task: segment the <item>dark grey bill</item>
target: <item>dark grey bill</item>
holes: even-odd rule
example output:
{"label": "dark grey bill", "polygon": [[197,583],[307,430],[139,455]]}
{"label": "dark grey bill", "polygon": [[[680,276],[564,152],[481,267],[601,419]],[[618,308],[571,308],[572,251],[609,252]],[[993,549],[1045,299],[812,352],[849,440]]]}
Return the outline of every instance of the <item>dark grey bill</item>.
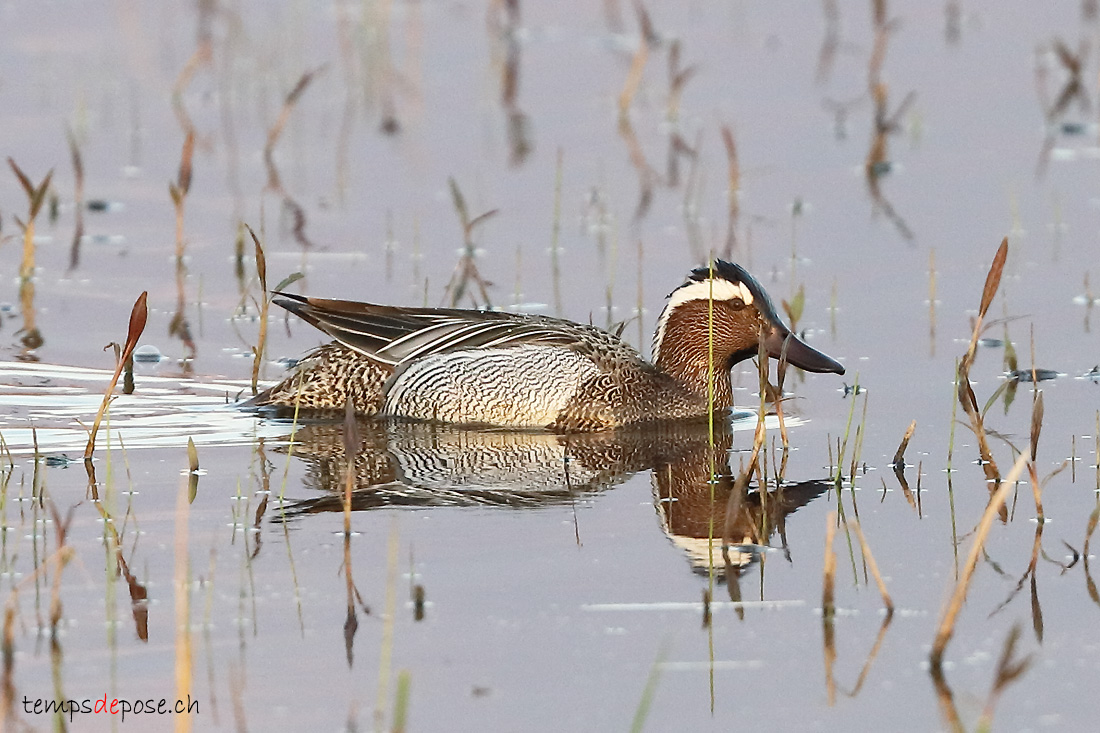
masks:
{"label": "dark grey bill", "polygon": [[770,357],[780,360],[786,341],[786,359],[789,364],[810,372],[845,374],[845,367],[832,358],[806,344],[791,333],[784,327],[772,327],[771,332],[765,337],[765,346]]}

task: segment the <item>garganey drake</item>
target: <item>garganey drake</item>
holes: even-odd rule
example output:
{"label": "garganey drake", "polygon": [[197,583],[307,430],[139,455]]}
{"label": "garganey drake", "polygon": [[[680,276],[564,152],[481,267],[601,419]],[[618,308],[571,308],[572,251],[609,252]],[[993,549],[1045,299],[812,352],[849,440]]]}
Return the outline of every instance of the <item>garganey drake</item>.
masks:
{"label": "garganey drake", "polygon": [[779,317],[763,287],[741,266],[717,259],[713,266],[694,269],[683,284],[671,293],[657,323],[651,364],[619,337],[600,328],[545,316],[493,311],[434,308],[409,308],[273,293],[273,301],[336,339],[303,359],[294,373],[248,402],[248,407],[276,406],[343,410],[347,399],[358,413],[451,423],[546,428],[560,432],[591,431],[638,423],[706,417],[709,391],[715,411],[732,408],[731,366],[756,355],[761,336],[770,357],[780,358],[786,342],[786,361],[806,371],[844,374],[844,366],[795,337]]}

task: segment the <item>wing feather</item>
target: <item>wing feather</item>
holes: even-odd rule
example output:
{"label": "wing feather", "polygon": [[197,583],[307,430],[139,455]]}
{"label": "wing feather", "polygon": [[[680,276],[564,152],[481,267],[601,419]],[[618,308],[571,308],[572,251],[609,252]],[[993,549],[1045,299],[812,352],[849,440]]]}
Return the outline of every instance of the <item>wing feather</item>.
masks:
{"label": "wing feather", "polygon": [[503,348],[526,344],[550,344],[587,350],[594,341],[611,350],[624,349],[636,356],[632,348],[600,329],[550,317],[503,312],[451,309],[404,308],[338,300],[312,298],[286,293],[274,293],[273,302],[289,310],[343,344],[382,364],[395,367],[411,360],[433,355],[480,348]]}

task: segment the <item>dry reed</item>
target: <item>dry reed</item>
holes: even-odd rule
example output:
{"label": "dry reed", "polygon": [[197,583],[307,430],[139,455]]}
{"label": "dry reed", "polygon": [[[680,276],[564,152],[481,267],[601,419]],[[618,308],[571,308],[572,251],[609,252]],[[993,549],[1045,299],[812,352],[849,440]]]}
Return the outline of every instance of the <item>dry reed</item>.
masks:
{"label": "dry reed", "polygon": [[904,455],[910,440],[915,431],[916,423],[915,418],[908,427],[890,464],[895,470],[900,467],[904,468],[905,464],[904,459]]}
{"label": "dry reed", "polygon": [[260,369],[266,349],[266,342],[270,301],[267,289],[267,279],[266,260],[262,246],[254,231],[249,226],[245,225],[254,243],[257,273],[259,279],[261,294],[259,305],[260,312],[259,319],[259,331],[257,339],[257,344],[253,349],[253,362],[251,378],[251,389],[253,396],[258,393],[257,383],[258,384]]}
{"label": "dry reed", "polygon": [[92,425],[83,458],[89,465],[94,450],[96,437],[105,412],[112,398],[113,392],[126,362],[130,358],[145,327],[148,315],[147,300],[147,292],[142,292],[135,302],[130,316],[126,341],[118,358],[115,371],[110,381],[99,409]]}
{"label": "dry reed", "polygon": [[991,486],[999,480],[1000,474],[989,447],[983,418],[978,409],[977,400],[969,380],[969,372],[976,357],[977,345],[983,322],[998,288],[1005,264],[1008,250],[1008,240],[1005,236],[993,260],[984,285],[978,314],[976,318],[970,342],[966,353],[959,363],[957,374],[958,380],[958,400],[970,421],[970,426],[977,439],[983,470]]}

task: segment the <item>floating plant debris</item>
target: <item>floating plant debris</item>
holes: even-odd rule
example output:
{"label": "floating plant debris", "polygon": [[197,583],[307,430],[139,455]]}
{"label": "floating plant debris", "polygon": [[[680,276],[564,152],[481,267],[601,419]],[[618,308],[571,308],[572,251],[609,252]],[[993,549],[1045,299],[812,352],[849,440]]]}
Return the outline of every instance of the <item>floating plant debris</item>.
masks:
{"label": "floating plant debris", "polygon": [[1088,131],[1090,126],[1084,123],[1068,121],[1063,121],[1061,124],[1061,132],[1066,135],[1084,135]]}
{"label": "floating plant debris", "polygon": [[871,165],[870,172],[876,177],[888,174],[893,170],[893,164],[888,161],[877,161]]}
{"label": "floating plant debris", "polygon": [[1013,381],[1029,383],[1033,381],[1041,382],[1051,380],[1066,374],[1050,369],[1038,369],[1032,370],[1018,369],[1004,373],[1006,378]]}
{"label": "floating plant debris", "polygon": [[850,395],[858,395],[868,390],[858,383],[853,385],[849,385],[845,382],[842,387],[843,396],[846,397]]}
{"label": "floating plant debris", "polygon": [[163,354],[157,347],[151,344],[145,344],[135,349],[133,353],[133,361],[140,363],[158,363],[169,358]]}
{"label": "floating plant debris", "polygon": [[95,212],[103,212],[118,211],[123,208],[123,203],[101,199],[91,199],[86,202],[86,207],[88,211]]}
{"label": "floating plant debris", "polygon": [[81,244],[106,245],[116,245],[123,244],[126,240],[125,235],[109,234],[87,234],[80,237]]}

